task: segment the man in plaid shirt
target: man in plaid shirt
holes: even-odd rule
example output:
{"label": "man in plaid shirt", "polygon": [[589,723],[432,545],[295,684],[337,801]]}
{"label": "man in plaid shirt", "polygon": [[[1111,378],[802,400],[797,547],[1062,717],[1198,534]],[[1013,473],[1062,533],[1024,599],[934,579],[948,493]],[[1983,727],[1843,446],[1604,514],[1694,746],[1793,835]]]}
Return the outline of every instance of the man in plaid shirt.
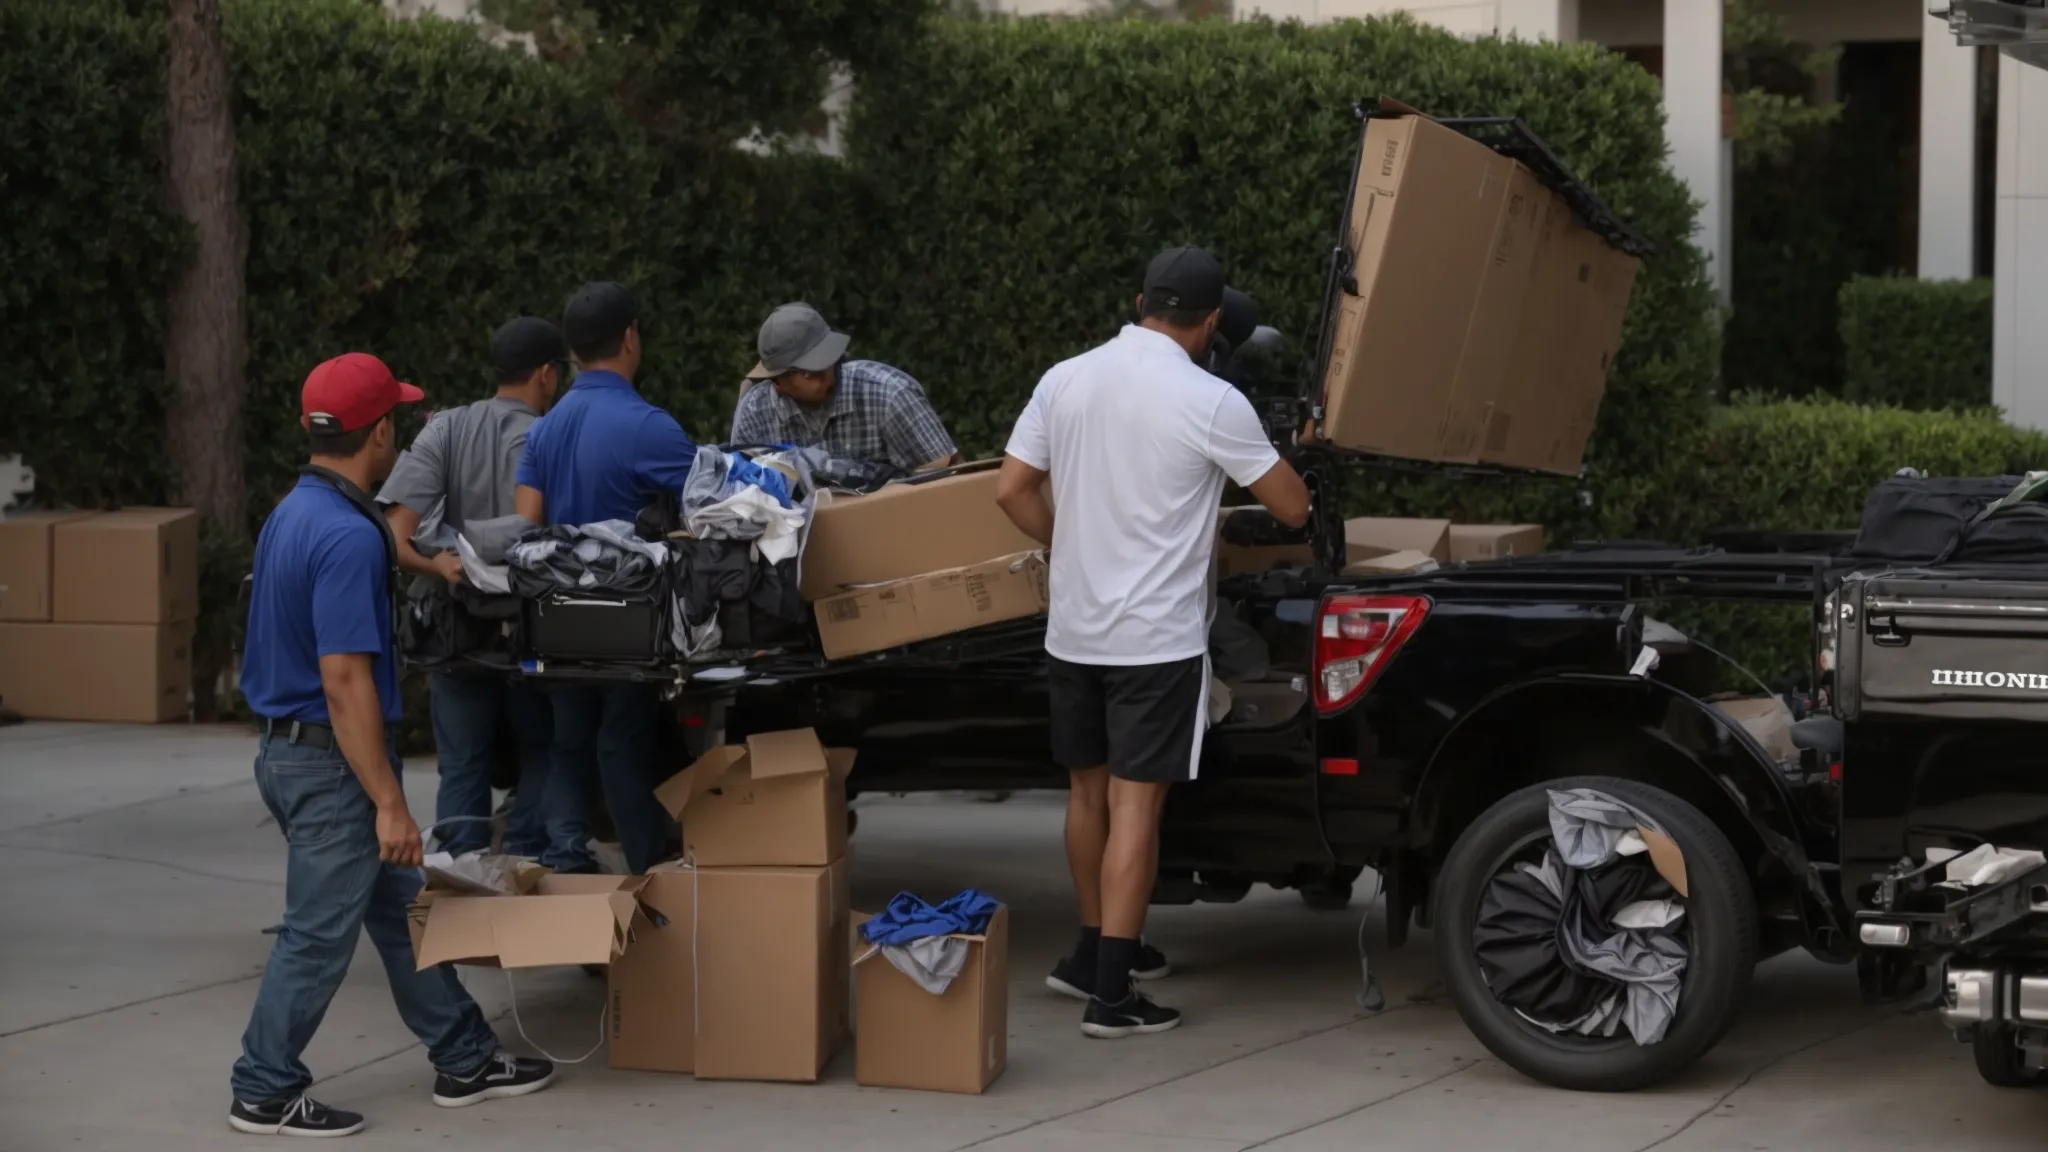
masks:
{"label": "man in plaid shirt", "polygon": [[908,472],[956,464],[959,451],[916,380],[902,370],[874,361],[844,359],[850,338],[832,330],[821,314],[807,304],[791,303],[776,309],[760,329],[757,344],[761,360],[751,372],[736,409],[729,444],[821,446],[835,456],[867,461],[884,461]]}

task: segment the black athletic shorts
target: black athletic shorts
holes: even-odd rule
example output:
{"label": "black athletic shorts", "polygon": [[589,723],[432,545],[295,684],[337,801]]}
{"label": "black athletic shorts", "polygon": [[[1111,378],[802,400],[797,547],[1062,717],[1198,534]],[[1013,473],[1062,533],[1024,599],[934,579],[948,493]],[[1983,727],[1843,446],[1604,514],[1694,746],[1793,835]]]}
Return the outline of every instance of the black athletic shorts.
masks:
{"label": "black athletic shorts", "polygon": [[1208,703],[1209,672],[1206,655],[1183,660],[1147,665],[1096,665],[1073,663],[1048,656],[1052,751],[1057,764],[1074,771],[1107,766],[1115,777],[1137,782],[1156,783],[1185,782],[1196,778]]}

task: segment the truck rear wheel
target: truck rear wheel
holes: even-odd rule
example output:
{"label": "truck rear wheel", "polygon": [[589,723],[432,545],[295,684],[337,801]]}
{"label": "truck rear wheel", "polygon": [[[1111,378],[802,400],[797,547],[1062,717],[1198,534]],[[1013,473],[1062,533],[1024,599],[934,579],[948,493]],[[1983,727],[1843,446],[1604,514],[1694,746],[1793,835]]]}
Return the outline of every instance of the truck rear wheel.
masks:
{"label": "truck rear wheel", "polygon": [[[1735,1020],[1757,960],[1757,928],[1753,894],[1740,859],[1726,836],[1697,809],[1664,790],[1612,777],[1578,777],[1539,784],[1505,797],[1477,818],[1463,833],[1447,857],[1438,882],[1435,940],[1448,991],[1466,1025],[1496,1057],[1531,1078],[1556,1087],[1585,1091],[1629,1091],[1663,1082],[1687,1069],[1722,1038]],[[1484,897],[1496,877],[1542,851],[1550,839],[1549,789],[1591,788],[1632,806],[1658,822],[1677,844],[1685,861],[1687,888],[1684,928],[1689,948],[1676,1013],[1661,1041],[1639,1046],[1625,1029],[1611,1039],[1551,1031],[1502,1001],[1489,986],[1474,943]],[[1559,980],[1574,978],[1561,955],[1557,959]],[[1625,859],[1607,867],[1648,866]]]}
{"label": "truck rear wheel", "polygon": [[2009,1026],[1979,1025],[1972,1041],[1974,1061],[1982,1079],[1993,1086],[2013,1088],[2032,1087],[2048,1081],[2048,1072],[2028,1066],[2026,1051],[2018,1045],[2015,1032]]}

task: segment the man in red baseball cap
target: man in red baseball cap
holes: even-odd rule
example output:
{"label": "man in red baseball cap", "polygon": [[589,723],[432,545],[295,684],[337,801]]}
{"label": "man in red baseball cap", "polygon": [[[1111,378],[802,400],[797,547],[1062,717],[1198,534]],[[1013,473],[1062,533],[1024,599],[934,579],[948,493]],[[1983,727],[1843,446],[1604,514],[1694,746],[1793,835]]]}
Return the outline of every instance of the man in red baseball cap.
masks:
{"label": "man in red baseball cap", "polygon": [[392,733],[402,714],[393,633],[392,573],[397,555],[384,518],[368,494],[388,476],[398,455],[395,412],[425,397],[374,356],[353,352],[322,363],[309,374],[302,389],[302,424],[311,436],[311,462],[263,526],[255,552],[241,689],[262,728],[254,772],[261,796],[289,842],[284,924],[273,944],[232,1076],[231,1128],[263,1135],[347,1136],[364,1127],[362,1115],[325,1107],[306,1094],[313,1077],[300,1059],[347,971],[364,929],[380,953],[399,1013],[427,1050],[436,1071],[434,1103],[451,1108],[538,1091],[553,1080],[553,1065],[504,1053],[483,1014],[447,965],[419,971],[410,941],[407,912],[420,888],[421,832],[407,807]]}

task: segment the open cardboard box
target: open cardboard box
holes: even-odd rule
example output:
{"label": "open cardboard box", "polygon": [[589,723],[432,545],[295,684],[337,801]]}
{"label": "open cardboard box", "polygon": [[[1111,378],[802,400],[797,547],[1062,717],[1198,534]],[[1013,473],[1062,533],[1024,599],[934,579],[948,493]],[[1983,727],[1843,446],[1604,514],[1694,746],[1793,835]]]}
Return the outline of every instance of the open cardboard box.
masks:
{"label": "open cardboard box", "polygon": [[1000,906],[981,935],[954,934],[971,949],[960,972],[941,996],[929,993],[858,935],[860,926],[872,916],[854,915],[850,933],[855,965],[855,1074],[858,1085],[980,1094],[1002,1073],[1007,1063],[1008,1001],[1008,908]]}
{"label": "open cardboard box", "polygon": [[855,760],[854,749],[825,749],[812,728],[754,734],[745,744],[716,747],[655,790],[656,799],[682,824],[686,857],[700,868],[727,866],[828,866],[843,857],[846,845],[846,781]]}
{"label": "open cardboard box", "polygon": [[520,895],[472,895],[428,888],[421,892],[411,913],[416,959],[420,970],[442,963],[508,968],[608,964],[625,951],[637,931],[654,923],[639,900],[645,877],[542,873]]}

